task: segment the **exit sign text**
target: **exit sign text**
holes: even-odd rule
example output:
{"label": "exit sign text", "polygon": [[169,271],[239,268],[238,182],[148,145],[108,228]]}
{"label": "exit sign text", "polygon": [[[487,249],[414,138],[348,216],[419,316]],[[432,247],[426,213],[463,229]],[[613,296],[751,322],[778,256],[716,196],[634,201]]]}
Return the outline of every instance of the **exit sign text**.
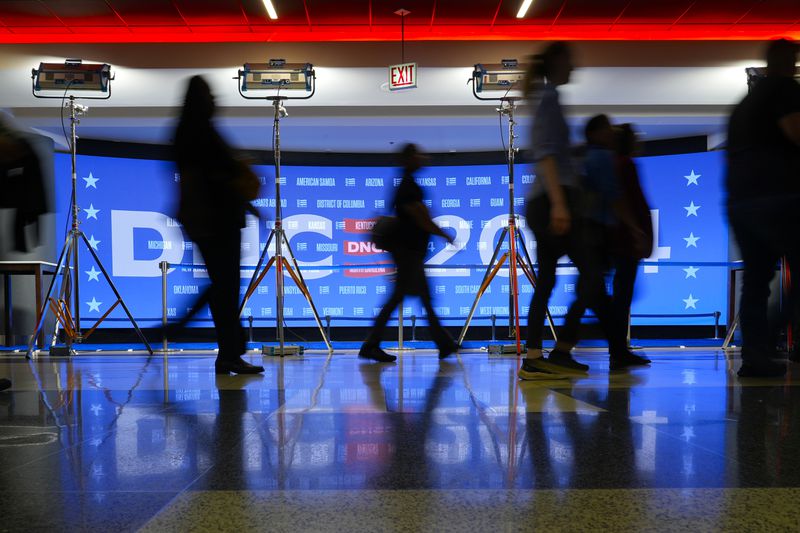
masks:
{"label": "exit sign text", "polygon": [[413,88],[417,86],[417,63],[404,63],[406,64],[393,65],[389,67],[389,90],[395,90]]}

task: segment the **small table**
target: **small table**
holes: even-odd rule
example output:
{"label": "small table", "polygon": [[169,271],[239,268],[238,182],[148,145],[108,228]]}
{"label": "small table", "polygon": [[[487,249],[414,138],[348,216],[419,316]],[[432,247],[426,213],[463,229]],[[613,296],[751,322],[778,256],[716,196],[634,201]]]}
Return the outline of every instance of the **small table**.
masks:
{"label": "small table", "polygon": [[[55,275],[57,264],[43,261],[0,261],[0,275],[4,275],[4,318],[5,346],[11,346],[13,321],[12,310],[12,292],[11,275],[33,275],[35,279],[35,290],[36,322],[38,323],[42,306],[42,276],[47,275]],[[42,328],[37,339],[38,348],[44,348],[44,333]]]}

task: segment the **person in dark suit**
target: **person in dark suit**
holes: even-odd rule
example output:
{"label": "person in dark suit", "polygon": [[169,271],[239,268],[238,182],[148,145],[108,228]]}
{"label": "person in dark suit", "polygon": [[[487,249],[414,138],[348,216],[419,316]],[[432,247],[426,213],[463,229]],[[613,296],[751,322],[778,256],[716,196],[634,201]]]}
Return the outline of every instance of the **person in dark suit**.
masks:
{"label": "person in dark suit", "polygon": [[239,305],[241,230],[244,225],[248,201],[242,190],[241,181],[258,180],[247,167],[236,160],[230,148],[213,126],[212,120],[215,109],[214,100],[207,82],[199,75],[190,79],[174,142],[175,157],[180,175],[180,196],[177,218],[199,249],[206,265],[211,284],[208,294],[209,305],[216,329],[219,348],[215,369],[217,373],[253,374],[263,372],[263,367],[249,364],[240,357],[246,352],[245,334],[239,320]]}
{"label": "person in dark suit", "polygon": [[395,247],[392,254],[397,270],[396,283],[392,294],[379,313],[369,337],[363,344],[359,352],[359,357],[384,362],[396,361],[396,356],[384,352],[380,347],[383,332],[392,312],[401,304],[405,296],[419,296],[425,308],[433,340],[439,350],[439,357],[443,358],[455,352],[458,347],[454,341],[441,325],[432,305],[431,295],[424,269],[424,259],[430,235],[433,234],[445,238],[451,245],[455,240],[434,223],[427,208],[423,202],[423,192],[415,180],[414,175],[422,167],[423,157],[415,144],[406,144],[399,155],[403,169],[402,181],[395,194],[393,203],[397,216],[398,228],[396,232]]}
{"label": "person in dark suit", "polygon": [[738,372],[739,377],[782,377],[786,371],[786,364],[774,360],[777,356],[767,312],[769,285],[781,257],[785,255],[792,272],[800,272],[800,212],[797,208],[800,197],[800,85],[794,80],[798,50],[798,43],[783,39],[770,42],[767,48],[767,76],[756,83],[748,95],[736,106],[729,120],[727,154],[727,207],[730,224],[740,250],[744,265],[740,312],[742,343],[742,364]]}

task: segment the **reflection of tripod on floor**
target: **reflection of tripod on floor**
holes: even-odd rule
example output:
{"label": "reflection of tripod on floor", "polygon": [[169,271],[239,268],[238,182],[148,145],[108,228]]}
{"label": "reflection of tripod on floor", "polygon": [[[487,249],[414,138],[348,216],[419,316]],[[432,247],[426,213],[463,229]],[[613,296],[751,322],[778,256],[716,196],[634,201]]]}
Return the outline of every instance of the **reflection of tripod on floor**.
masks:
{"label": "reflection of tripod on floor", "polygon": [[[482,296],[507,260],[509,264],[509,336],[516,336],[516,353],[520,354],[522,349],[520,336],[518,267],[522,270],[535,289],[536,277],[531,259],[517,224],[514,201],[514,169],[516,149],[514,145],[515,138],[514,129],[515,125],[514,110],[517,97],[504,97],[499,99],[502,105],[497,110],[500,115],[507,115],[509,123],[509,143],[507,151],[509,191],[509,214],[507,224],[502,231],[467,318],[458,339],[458,345],[462,344],[475,312]],[[557,337],[552,319],[548,309],[546,314],[553,337]],[[499,256],[507,237],[508,239],[508,251]],[[477,97],[482,100],[492,100],[483,98]],[[538,327],[534,325],[529,325],[529,327]]]}
{"label": "reflection of tripod on floor", "polygon": [[[274,146],[275,188],[276,213],[274,226],[259,259],[252,278],[249,283],[240,307],[240,316],[247,302],[273,265],[275,266],[276,282],[276,328],[279,345],[279,351],[276,355],[290,355],[285,348],[284,325],[284,270],[286,271],[307,300],[323,339],[329,351],[333,349],[326,334],[308,287],[303,277],[299,266],[285,233],[283,222],[280,189],[280,118],[287,115],[281,103],[287,97],[277,96],[270,96],[265,99],[272,101],[274,109]],[[263,265],[273,239],[275,243],[275,254]],[[288,258],[283,255],[284,247],[288,254]]]}
{"label": "reflection of tripod on floor", "polygon": [[[86,112],[86,108],[75,102],[75,96],[71,95],[66,106],[70,109],[71,173],[72,200],[70,208],[72,223],[59,257],[56,268],[41,308],[38,311],[35,329],[30,338],[27,351],[27,358],[32,355],[37,335],[43,326],[48,306],[54,315],[58,323],[64,330],[66,347],[63,353],[72,354],[72,344],[87,339],[118,305],[122,307],[140,339],[151,355],[152,349],[141,331],[96,253],[91,243],[79,227],[77,196],[76,150],[76,127],[79,122],[79,116]],[[82,242],[100,269],[105,280],[117,299],[86,333],[81,331],[79,276],[79,246]],[[52,297],[58,275],[63,278],[58,298]],[[51,348],[51,355],[58,351]],[[69,308],[72,299],[72,309]],[[98,303],[93,299],[92,304]]]}

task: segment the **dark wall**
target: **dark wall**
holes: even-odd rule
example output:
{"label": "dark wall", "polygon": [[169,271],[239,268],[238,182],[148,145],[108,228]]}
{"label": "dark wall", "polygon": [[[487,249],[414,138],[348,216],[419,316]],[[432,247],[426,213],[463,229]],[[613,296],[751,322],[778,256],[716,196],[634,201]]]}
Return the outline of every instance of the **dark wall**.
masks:
{"label": "dark wall", "polygon": [[[281,164],[289,166],[396,166],[396,155],[392,153],[349,153],[293,152],[281,151]],[[88,155],[140,159],[171,160],[171,147],[164,145],[143,144],[89,139],[82,139],[78,144],[78,154]],[[642,156],[653,156],[703,152],[707,151],[707,136],[694,136],[679,138],[650,141],[643,143]],[[505,152],[498,151],[430,154],[429,166],[444,166],[502,164],[506,162]],[[273,164],[272,151],[250,150],[243,152],[250,158],[260,164]],[[523,149],[517,157],[517,162],[521,164],[530,163],[528,155]]]}

